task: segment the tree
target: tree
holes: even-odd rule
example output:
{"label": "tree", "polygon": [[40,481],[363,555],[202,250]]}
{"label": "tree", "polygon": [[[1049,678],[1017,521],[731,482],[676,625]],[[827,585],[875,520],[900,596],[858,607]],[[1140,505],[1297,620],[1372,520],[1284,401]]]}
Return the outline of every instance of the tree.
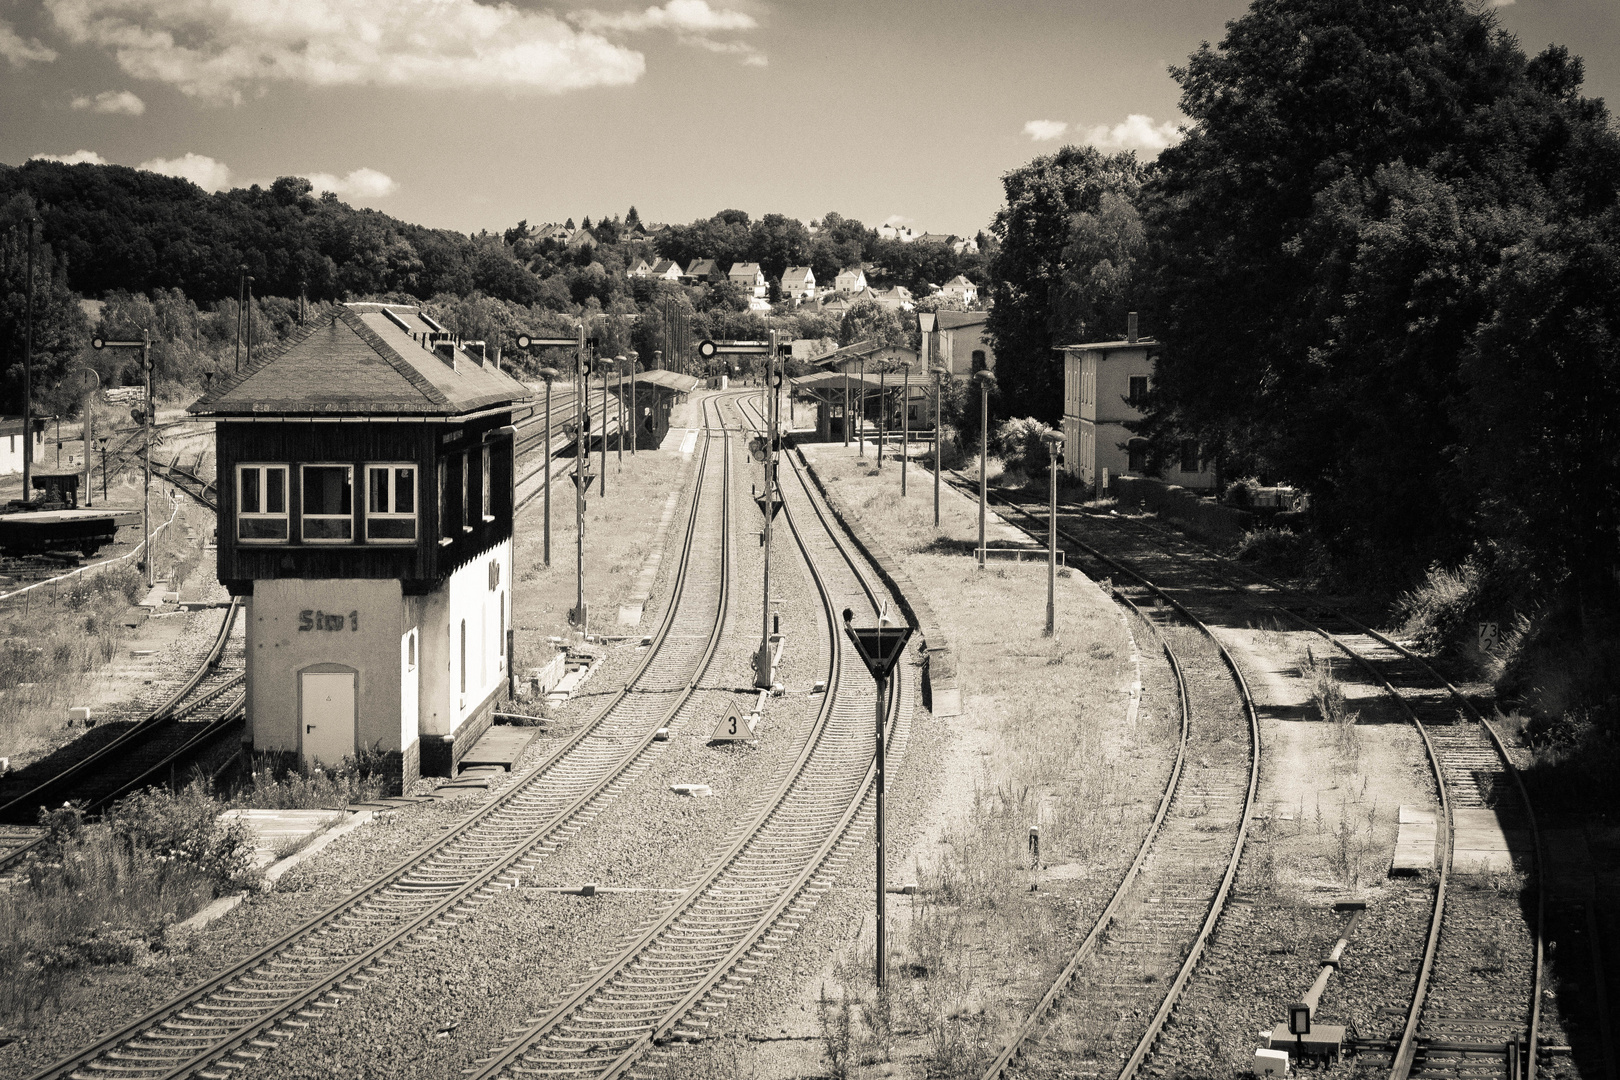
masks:
{"label": "tree", "polygon": [[839,328],[838,339],[840,347],[867,341],[876,346],[908,347],[910,343],[910,334],[893,310],[871,299],[863,299],[855,302],[844,315]]}
{"label": "tree", "polygon": [[636,208],[633,204],[626,214],[624,220],[624,226],[628,229],[632,229],[640,224],[641,220]]}
{"label": "tree", "polygon": [[1385,588],[1398,588],[1435,560],[1452,561],[1467,553],[1477,535],[1455,449],[1467,437],[1448,404],[1458,392],[1458,365],[1479,325],[1492,319],[1492,285],[1503,258],[1547,221],[1590,214],[1613,204],[1620,157],[1602,105],[1579,98],[1580,65],[1557,48],[1529,61],[1489,14],[1458,0],[1258,0],[1216,49],[1204,45],[1176,75],[1191,124],[1182,143],[1163,151],[1145,203],[1155,302],[1153,319],[1164,346],[1150,403],[1157,423],[1252,457],[1273,477],[1310,488],[1318,528],[1346,567],[1359,567]]}
{"label": "tree", "polygon": [[[49,243],[40,242],[36,231],[34,277],[32,389],[35,415],[74,411],[77,394],[68,386],[67,373],[81,362],[89,337],[87,320],[78,303],[78,298],[67,286],[66,266]],[[0,227],[9,226],[0,237],[0,352],[6,359],[4,372],[6,411],[16,416],[22,413],[22,374],[27,332],[27,271],[28,231],[26,225],[10,224],[32,212],[33,206],[25,200],[17,200],[0,212]]]}
{"label": "tree", "polygon": [[1061,287],[1054,303],[1054,324],[1063,340],[1077,343],[1108,340],[1119,337],[1126,328],[1128,312],[1136,297],[1136,266],[1145,253],[1145,234],[1140,215],[1132,202],[1117,192],[1103,192],[1096,212],[1078,212],[1069,220],[1068,239],[1061,256]]}
{"label": "tree", "polygon": [[995,348],[1001,407],[1009,415],[1030,416],[1052,422],[1061,418],[1063,366],[1053,352],[1063,327],[1056,300],[1063,274],[1062,254],[1069,240],[1070,220],[1077,213],[1097,213],[1105,192],[1133,200],[1140,189],[1144,169],[1131,152],[1106,156],[1093,148],[1069,146],[1003,176],[1006,204],[998,211],[991,228],[1000,247],[990,264],[990,295],[994,302],[986,326]]}

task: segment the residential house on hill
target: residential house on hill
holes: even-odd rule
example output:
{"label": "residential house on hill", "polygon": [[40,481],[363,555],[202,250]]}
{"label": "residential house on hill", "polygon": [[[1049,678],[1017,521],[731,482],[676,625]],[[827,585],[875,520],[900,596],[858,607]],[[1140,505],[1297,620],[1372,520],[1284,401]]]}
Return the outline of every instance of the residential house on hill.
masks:
{"label": "residential house on hill", "polygon": [[859,293],[867,288],[867,283],[864,269],[859,266],[842,269],[838,274],[835,280],[835,289],[838,293],[849,294]]}
{"label": "residential house on hill", "polygon": [[679,281],[681,277],[681,270],[678,264],[671,260],[665,259],[659,259],[652,268],[651,277],[671,281]]}
{"label": "residential house on hill", "polygon": [[780,284],[782,296],[787,299],[798,300],[812,300],[816,294],[816,280],[812,269],[807,266],[790,266],[783,273]]}
{"label": "residential house on hill", "polygon": [[900,226],[885,224],[878,228],[878,236],[883,239],[896,239],[903,243],[911,243],[917,236],[909,226]]}
{"label": "residential house on hill", "polygon": [[941,288],[941,293],[946,296],[960,301],[966,304],[976,303],[978,298],[977,286],[963,275],[959,274],[946,282]]}
{"label": "residential house on hill", "polygon": [[653,267],[644,259],[637,259],[627,272],[627,276],[640,278],[650,276]]}
{"label": "residential house on hill", "polygon": [[732,284],[738,288],[745,297],[762,298],[766,296],[767,286],[765,277],[757,262],[733,263],[728,272],[728,277]]}
{"label": "residential house on hill", "polygon": [[574,231],[567,241],[566,246],[568,250],[577,250],[581,248],[593,249],[598,246],[598,242],[594,235],[588,229],[580,228]]}
{"label": "residential house on hill", "polygon": [[929,242],[944,245],[948,245],[953,241],[957,239],[954,235],[946,234],[935,234],[930,232],[926,232],[915,237],[917,242]]}
{"label": "residential house on hill", "polygon": [[688,284],[702,284],[714,278],[720,274],[719,267],[714,259],[694,259],[686,269],[682,277]]}
{"label": "residential house on hill", "polygon": [[897,311],[912,311],[915,305],[913,297],[909,289],[903,286],[896,285],[888,289],[877,291],[874,296],[878,303]]}
{"label": "residential house on hill", "polygon": [[994,370],[995,364],[994,352],[984,335],[988,313],[983,311],[964,312],[944,310],[937,313],[934,353],[936,360],[945,366],[953,378],[966,380],[977,370]]}

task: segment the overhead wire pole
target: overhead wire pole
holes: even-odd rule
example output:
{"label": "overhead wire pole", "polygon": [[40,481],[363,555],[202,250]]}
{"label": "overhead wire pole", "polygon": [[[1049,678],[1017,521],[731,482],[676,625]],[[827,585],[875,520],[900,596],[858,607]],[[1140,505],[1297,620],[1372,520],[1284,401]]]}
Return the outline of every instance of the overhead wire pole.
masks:
{"label": "overhead wire pole", "polygon": [[578,329],[577,361],[579,390],[576,394],[575,409],[576,458],[575,469],[576,504],[576,593],[575,624],[581,634],[588,633],[588,610],[584,596],[583,579],[585,509],[589,414],[588,403],[588,370],[586,328],[582,319]]}
{"label": "overhead wire pole", "polygon": [[33,338],[34,278],[36,251],[36,221],[30,216],[28,223],[28,237],[26,283],[25,318],[26,324],[23,369],[23,440],[22,473],[22,500],[25,504],[30,500],[33,440],[32,423],[31,378]]}

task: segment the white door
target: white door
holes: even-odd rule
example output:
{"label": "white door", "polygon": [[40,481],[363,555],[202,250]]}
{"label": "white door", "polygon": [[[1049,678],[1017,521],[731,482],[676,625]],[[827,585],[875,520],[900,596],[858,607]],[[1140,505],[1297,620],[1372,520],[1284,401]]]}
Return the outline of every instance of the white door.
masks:
{"label": "white door", "polygon": [[351,672],[303,672],[300,677],[302,740],[302,754],[307,765],[338,766],[344,757],[354,755],[355,697],[355,674]]}

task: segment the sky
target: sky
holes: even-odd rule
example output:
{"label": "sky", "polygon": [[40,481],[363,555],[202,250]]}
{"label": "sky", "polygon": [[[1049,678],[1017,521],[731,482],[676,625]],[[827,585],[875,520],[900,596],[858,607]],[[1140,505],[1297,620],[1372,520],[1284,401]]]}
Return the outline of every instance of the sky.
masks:
{"label": "sky", "polygon": [[[645,221],[687,222],[729,208],[812,220],[831,210],[873,226],[889,220],[923,231],[969,235],[988,226],[1001,201],[1000,176],[1035,156],[1074,142],[1153,155],[1176,136],[1178,88],[1166,71],[1248,8],[1244,0],[669,0],[656,7],[581,0],[550,4],[447,0],[0,0],[0,160],[12,165],[40,155],[127,165],[190,178],[211,191],[299,174],[348,201],[421,224],[469,232],[638,211]],[[1620,4],[1612,0],[1474,0],[1492,7],[1529,53],[1560,42],[1586,60],[1586,93],[1620,105]]]}

